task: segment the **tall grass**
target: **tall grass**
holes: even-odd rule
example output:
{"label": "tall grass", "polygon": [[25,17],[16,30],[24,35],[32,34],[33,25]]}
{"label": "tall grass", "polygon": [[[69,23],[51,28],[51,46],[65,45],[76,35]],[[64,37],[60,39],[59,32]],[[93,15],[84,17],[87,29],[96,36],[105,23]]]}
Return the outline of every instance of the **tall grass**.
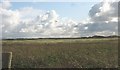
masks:
{"label": "tall grass", "polygon": [[3,45],[3,52],[13,52],[12,68],[113,68],[118,67],[118,39],[116,38],[108,38],[104,39],[62,39],[58,40],[52,39],[48,39],[30,40],[4,40],[2,41]]}

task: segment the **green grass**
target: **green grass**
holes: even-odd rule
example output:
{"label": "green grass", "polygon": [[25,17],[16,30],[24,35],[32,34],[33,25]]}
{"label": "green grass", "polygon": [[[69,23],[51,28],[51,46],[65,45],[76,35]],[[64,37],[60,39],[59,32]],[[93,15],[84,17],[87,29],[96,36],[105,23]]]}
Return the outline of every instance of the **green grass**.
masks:
{"label": "green grass", "polygon": [[2,41],[3,45],[3,52],[12,52],[13,54],[12,64],[12,68],[113,68],[118,67],[118,39],[116,38],[104,38],[102,39],[48,39],[30,40],[4,40]]}

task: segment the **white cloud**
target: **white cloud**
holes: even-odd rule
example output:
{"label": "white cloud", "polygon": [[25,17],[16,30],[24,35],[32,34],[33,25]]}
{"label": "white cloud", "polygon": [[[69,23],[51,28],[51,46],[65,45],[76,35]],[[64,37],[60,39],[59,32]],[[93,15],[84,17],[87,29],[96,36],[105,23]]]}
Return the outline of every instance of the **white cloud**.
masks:
{"label": "white cloud", "polygon": [[2,16],[2,22],[0,23],[2,26],[2,30],[3,38],[15,38],[22,37],[26,38],[33,37],[77,37],[82,36],[99,35],[113,35],[119,33],[117,32],[118,28],[118,23],[117,19],[118,19],[117,15],[118,8],[117,10],[118,3],[114,2],[108,2],[110,3],[102,2],[97,4],[93,6],[89,12],[90,17],[84,21],[82,22],[78,22],[71,19],[67,19],[63,17],[60,17],[55,10],[46,11],[44,10],[35,9],[31,7],[26,7],[19,9],[15,10],[11,10],[9,7],[11,6],[10,2],[6,2],[8,3],[3,3],[4,8],[0,6],[0,16]]}
{"label": "white cloud", "polygon": [[106,1],[97,4],[93,6],[89,12],[90,18],[91,21],[94,22],[94,23],[86,25],[87,27],[88,25],[88,32],[93,32],[94,34],[97,33],[100,35],[100,34],[103,35],[112,35],[112,33],[117,34],[118,34],[118,29],[115,27],[118,27],[118,2],[106,2],[109,0],[104,0]]}
{"label": "white cloud", "polygon": [[3,9],[7,9],[11,7],[11,5],[10,0],[3,0],[1,4],[0,2],[0,7],[5,8]]}

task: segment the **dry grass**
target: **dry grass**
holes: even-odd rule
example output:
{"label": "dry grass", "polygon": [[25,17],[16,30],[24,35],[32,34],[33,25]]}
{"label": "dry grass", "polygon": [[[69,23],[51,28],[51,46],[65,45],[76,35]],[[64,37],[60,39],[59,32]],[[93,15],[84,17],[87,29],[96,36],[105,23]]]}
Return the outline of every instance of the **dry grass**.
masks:
{"label": "dry grass", "polygon": [[2,41],[3,45],[3,52],[13,52],[13,56],[12,65],[13,68],[62,68],[87,68],[113,68],[118,66],[118,39],[116,38],[110,38],[106,39],[63,39],[57,40],[53,39],[49,39],[31,40],[6,40]]}

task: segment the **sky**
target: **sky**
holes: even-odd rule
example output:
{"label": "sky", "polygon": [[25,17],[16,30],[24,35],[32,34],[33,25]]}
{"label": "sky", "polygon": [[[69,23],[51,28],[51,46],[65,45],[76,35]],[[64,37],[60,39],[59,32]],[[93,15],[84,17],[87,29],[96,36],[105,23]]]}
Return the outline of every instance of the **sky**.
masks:
{"label": "sky", "polygon": [[10,8],[13,9],[13,10],[25,7],[32,7],[37,9],[46,10],[54,10],[62,17],[68,17],[78,21],[78,20],[82,20],[86,18],[87,16],[88,18],[88,13],[92,5],[96,4],[98,2],[73,2],[75,3],[71,2],[12,2],[12,6],[14,6]]}
{"label": "sky", "polygon": [[12,2],[9,0],[7,0],[0,3],[0,17],[2,21],[0,22],[1,26],[0,27],[2,30],[3,31],[0,31],[2,34],[2,38],[53,38],[74,37],[81,37],[97,35],[106,36],[114,35],[118,35],[118,3],[114,1],[117,1],[115,0],[110,2],[110,0],[104,0],[101,2]]}

